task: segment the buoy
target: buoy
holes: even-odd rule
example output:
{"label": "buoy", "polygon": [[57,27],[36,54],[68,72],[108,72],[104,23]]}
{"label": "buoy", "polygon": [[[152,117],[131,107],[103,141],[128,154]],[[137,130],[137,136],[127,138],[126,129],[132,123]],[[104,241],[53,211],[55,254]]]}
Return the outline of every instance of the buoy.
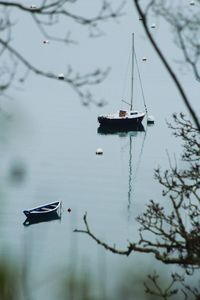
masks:
{"label": "buoy", "polygon": [[147,61],[147,59],[148,58],[144,57],[143,56],[142,61]]}
{"label": "buoy", "polygon": [[50,42],[47,40],[43,40],[43,44],[48,44]]}
{"label": "buoy", "polygon": [[150,114],[147,118],[147,124],[154,124],[155,122],[155,120],[153,116],[151,115]]}
{"label": "buoy", "polygon": [[58,75],[58,79],[63,80],[64,80],[64,75],[65,74],[61,73],[59,74]]}
{"label": "buoy", "polygon": [[69,207],[67,210],[70,214],[71,210]]}
{"label": "buoy", "polygon": [[156,24],[155,26],[154,22],[151,26],[151,28],[156,28]]}
{"label": "buoy", "polygon": [[194,1],[190,1],[190,5],[193,5],[191,6],[195,5],[195,2]]}
{"label": "buoy", "polygon": [[97,148],[96,153],[98,155],[102,155],[103,153],[103,149],[99,148]]}

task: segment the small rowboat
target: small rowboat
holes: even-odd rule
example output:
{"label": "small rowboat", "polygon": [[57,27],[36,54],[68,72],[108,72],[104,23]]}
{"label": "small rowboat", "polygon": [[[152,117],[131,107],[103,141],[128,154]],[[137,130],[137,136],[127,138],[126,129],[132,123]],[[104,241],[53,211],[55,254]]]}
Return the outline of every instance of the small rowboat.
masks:
{"label": "small rowboat", "polygon": [[60,201],[56,201],[58,202],[54,202],[50,203],[40,206],[31,209],[25,210],[23,211],[27,218],[32,219],[40,219],[52,217],[58,215],[60,215],[61,211],[61,206],[62,202]]}

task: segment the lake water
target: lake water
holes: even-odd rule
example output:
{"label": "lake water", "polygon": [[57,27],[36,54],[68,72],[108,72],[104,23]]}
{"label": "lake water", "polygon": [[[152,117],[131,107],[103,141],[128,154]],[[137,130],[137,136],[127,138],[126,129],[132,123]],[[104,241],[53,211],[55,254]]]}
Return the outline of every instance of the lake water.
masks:
{"label": "lake water", "polygon": [[[107,252],[86,235],[72,232],[75,228],[84,229],[83,216],[87,211],[89,225],[97,237],[124,250],[129,240],[138,239],[138,226],[135,220],[136,216],[143,211],[149,199],[161,200],[161,187],[154,179],[154,170],[157,166],[168,167],[168,160],[166,150],[173,155],[180,153],[180,146],[167,127],[166,122],[174,111],[185,110],[176,92],[165,73],[160,76],[159,63],[156,63],[156,72],[152,62],[145,66],[141,64],[148,107],[156,121],[154,126],[146,126],[146,119],[143,123],[145,130],[141,132],[130,132],[126,134],[98,134],[97,116],[102,113],[115,111],[121,107],[121,97],[119,92],[126,63],[119,59],[115,49],[119,42],[118,35],[125,43],[124,33],[128,23],[122,26],[118,33],[114,31],[97,43],[95,47],[105,47],[109,51],[98,58],[93,57],[84,64],[85,59],[73,62],[83,70],[91,69],[94,62],[101,64],[105,56],[105,67],[110,61],[113,68],[110,76],[102,85],[97,87],[95,91],[98,98],[105,97],[108,101],[108,105],[102,108],[94,106],[85,107],[81,105],[78,96],[62,82],[43,79],[32,75],[23,86],[23,90],[12,88],[11,93],[12,99],[4,97],[1,101],[2,108],[11,118],[2,117],[1,150],[1,194],[2,206],[0,212],[1,231],[0,240],[2,253],[6,253],[18,260],[28,261],[31,295],[32,299],[55,299],[55,289],[62,278],[71,274],[72,270],[82,270],[93,278],[99,289],[117,292],[117,283],[123,281],[128,282],[127,277],[130,272],[136,286],[143,286],[142,275],[154,269],[160,270],[162,266],[156,262],[151,255],[132,254],[130,258],[120,257]],[[23,210],[54,200],[62,200],[63,208],[61,220],[27,226],[23,226],[24,219]],[[41,45],[34,58],[38,57],[40,67],[47,52],[57,53],[57,46],[49,44],[44,50]],[[59,56],[54,55],[54,60],[49,62],[58,74],[63,66]],[[21,182],[16,182],[11,175],[19,165],[22,172]],[[120,56],[124,57],[130,43],[120,44]],[[84,44],[82,50],[86,58],[89,45]],[[98,156],[94,153],[101,146],[104,155]],[[42,42],[33,36],[35,49]],[[74,56],[81,53],[76,47]],[[136,299],[144,299],[143,293]],[[71,207],[71,213],[66,212]]]}
{"label": "lake water", "polygon": [[[108,253],[87,236],[79,233],[72,233],[75,228],[84,229],[83,216],[87,211],[89,224],[92,230],[98,237],[112,245],[125,249],[128,240],[138,239],[137,224],[134,218],[144,210],[149,199],[161,200],[161,186],[154,180],[153,170],[160,164],[164,169],[168,164],[166,149],[174,153],[175,141],[167,127],[164,120],[165,115],[155,111],[156,122],[154,126],[146,126],[146,119],[143,123],[146,131],[115,134],[98,134],[97,116],[101,110],[95,107],[88,108],[82,107],[78,101],[66,101],[67,95],[59,98],[52,95],[56,85],[63,89],[62,83],[58,82],[49,88],[47,81],[46,86],[48,90],[46,97],[40,97],[40,92],[36,90],[34,100],[28,101],[27,92],[12,103],[15,120],[9,120],[4,133],[7,133],[7,141],[2,140],[2,169],[2,195],[3,205],[1,211],[1,242],[2,248],[15,257],[28,260],[31,282],[34,287],[33,299],[53,299],[51,287],[57,284],[64,274],[69,275],[71,268],[86,270],[96,281],[109,290],[113,287],[122,275],[132,271],[138,279],[138,272],[142,273],[155,268],[155,262],[151,255],[144,256],[135,254],[128,258],[115,255]],[[63,211],[61,220],[37,224],[26,227],[22,226],[25,219],[22,210],[59,199],[63,202]],[[11,182],[10,174],[18,162],[25,174],[24,182]],[[97,156],[95,152],[98,147],[103,148],[103,156]],[[39,79],[34,79],[36,87]],[[71,207],[71,213],[66,212]],[[60,274],[56,280],[55,274]],[[162,268],[158,263],[157,269]]]}

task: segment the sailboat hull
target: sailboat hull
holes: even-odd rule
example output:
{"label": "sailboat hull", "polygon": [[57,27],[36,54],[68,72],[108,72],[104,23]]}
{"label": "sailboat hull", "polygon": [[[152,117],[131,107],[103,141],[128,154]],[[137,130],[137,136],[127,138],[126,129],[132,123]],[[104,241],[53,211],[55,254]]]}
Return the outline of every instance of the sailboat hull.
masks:
{"label": "sailboat hull", "polygon": [[140,126],[145,115],[146,114],[140,114],[142,115],[132,118],[127,117],[123,118],[113,118],[105,116],[99,116],[98,118],[98,122],[99,122],[101,126],[105,126],[113,128],[128,128],[132,129],[136,128]]}

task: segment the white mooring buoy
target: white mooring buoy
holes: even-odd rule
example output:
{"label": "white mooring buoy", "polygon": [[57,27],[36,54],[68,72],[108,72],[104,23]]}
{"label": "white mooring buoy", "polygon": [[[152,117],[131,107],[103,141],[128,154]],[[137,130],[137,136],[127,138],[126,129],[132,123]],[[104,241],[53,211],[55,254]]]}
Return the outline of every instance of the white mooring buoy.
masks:
{"label": "white mooring buoy", "polygon": [[59,74],[58,75],[58,79],[63,80],[64,80],[64,75],[65,74],[61,73]]}
{"label": "white mooring buoy", "polygon": [[96,155],[102,155],[103,153],[103,149],[101,148],[97,148],[96,151]]}
{"label": "white mooring buoy", "polygon": [[147,124],[154,124],[155,122],[155,120],[153,116],[151,115],[150,114],[147,118]]}
{"label": "white mooring buoy", "polygon": [[194,6],[195,5],[195,1],[191,0],[190,3],[191,6]]}
{"label": "white mooring buoy", "polygon": [[31,4],[30,9],[37,9],[37,6],[36,5],[32,5]]}
{"label": "white mooring buoy", "polygon": [[154,28],[152,29],[156,28],[156,26],[153,22],[153,24],[151,24],[151,28]]}
{"label": "white mooring buoy", "polygon": [[147,59],[148,58],[144,57],[143,56],[142,61],[147,61]]}
{"label": "white mooring buoy", "polygon": [[43,44],[49,44],[49,40],[43,40]]}

